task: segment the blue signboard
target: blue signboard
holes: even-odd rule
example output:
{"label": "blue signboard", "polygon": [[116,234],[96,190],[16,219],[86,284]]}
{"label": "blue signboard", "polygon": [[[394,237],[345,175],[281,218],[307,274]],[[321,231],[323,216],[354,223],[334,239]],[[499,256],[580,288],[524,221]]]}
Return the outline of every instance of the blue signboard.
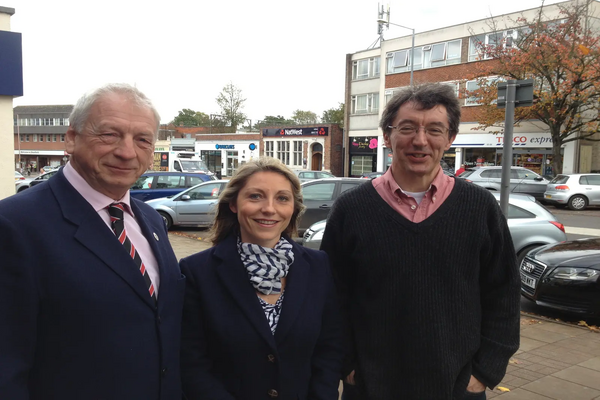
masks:
{"label": "blue signboard", "polygon": [[0,31],[0,95],[11,96],[23,96],[23,81],[22,58],[22,41],[21,34],[7,31]]}

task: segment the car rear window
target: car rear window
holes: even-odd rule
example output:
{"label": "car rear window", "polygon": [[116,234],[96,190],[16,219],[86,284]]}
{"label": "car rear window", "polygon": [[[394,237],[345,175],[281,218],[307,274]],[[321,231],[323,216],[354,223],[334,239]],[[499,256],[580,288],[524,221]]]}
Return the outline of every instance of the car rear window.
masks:
{"label": "car rear window", "polygon": [[554,184],[564,184],[568,181],[569,177],[570,176],[564,175],[558,175],[549,183]]}

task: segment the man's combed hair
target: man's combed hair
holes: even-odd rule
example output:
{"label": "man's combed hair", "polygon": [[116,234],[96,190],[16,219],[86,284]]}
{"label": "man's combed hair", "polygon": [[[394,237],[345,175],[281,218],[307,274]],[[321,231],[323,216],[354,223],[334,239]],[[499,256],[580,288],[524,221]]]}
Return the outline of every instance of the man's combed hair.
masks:
{"label": "man's combed hair", "polygon": [[234,232],[239,234],[240,230],[237,214],[230,210],[230,204],[235,204],[240,192],[245,186],[252,175],[261,172],[272,172],[281,174],[289,180],[291,184],[294,202],[294,210],[289,224],[284,231],[287,235],[292,236],[297,235],[298,220],[305,209],[302,196],[300,182],[297,176],[279,160],[269,157],[261,157],[261,158],[249,161],[240,167],[228,183],[224,190],[220,194],[214,223],[209,233],[210,239],[214,246],[223,241],[230,233]]}
{"label": "man's combed hair", "polygon": [[414,103],[418,109],[429,110],[438,105],[444,106],[447,110],[450,137],[454,136],[458,134],[461,114],[461,109],[459,101],[453,88],[449,85],[438,83],[427,83],[418,86],[406,87],[397,92],[387,104],[383,112],[380,123],[380,127],[384,133],[389,136],[391,130],[387,127],[394,125],[394,121],[401,106],[407,103]]}
{"label": "man's combed hair", "polygon": [[112,93],[121,94],[127,96],[137,105],[141,107],[147,108],[152,111],[156,120],[155,138],[157,138],[160,121],[160,117],[156,109],[148,97],[137,88],[128,84],[120,83],[111,83],[103,86],[83,95],[76,103],[69,117],[69,123],[77,133],[81,133],[89,116],[91,109],[96,102],[104,96]]}

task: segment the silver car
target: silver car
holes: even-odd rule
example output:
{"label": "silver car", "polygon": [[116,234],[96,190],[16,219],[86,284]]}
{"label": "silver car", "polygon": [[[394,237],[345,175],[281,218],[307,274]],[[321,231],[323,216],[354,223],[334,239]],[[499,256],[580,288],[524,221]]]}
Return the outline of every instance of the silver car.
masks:
{"label": "silver car", "polygon": [[177,225],[182,226],[198,226],[203,227],[212,225],[215,213],[219,195],[226,185],[228,181],[224,180],[211,180],[199,184],[188,189],[174,196],[150,200],[145,203],[157,210],[162,217],[167,227],[170,228]]}
{"label": "silver car", "polygon": [[[531,195],[539,200],[543,199],[545,190],[549,181],[536,173],[526,168],[513,166],[510,172],[510,185],[509,189],[511,193],[522,193]],[[460,175],[460,179],[464,179],[490,190],[497,191],[501,191],[501,184],[502,166],[487,166],[485,167],[479,167],[471,168]]]}
{"label": "silver car", "polygon": [[[513,194],[509,196],[508,220],[508,225],[517,256],[519,265],[527,253],[531,250],[540,246],[564,241],[567,240],[563,224],[559,223],[556,217],[543,206],[537,202],[532,196],[526,195]],[[307,247],[317,249],[320,247],[321,242],[327,221],[323,220],[316,223],[309,227],[304,234],[302,244]],[[500,201],[500,193],[493,193],[497,200]]]}
{"label": "silver car", "polygon": [[320,171],[306,170],[300,169],[302,170],[292,170],[298,177],[301,182],[306,182],[317,179],[330,178],[334,178],[335,176],[329,172],[325,171]]}
{"label": "silver car", "polygon": [[580,174],[558,175],[548,184],[544,196],[544,201],[559,208],[563,208],[568,206],[571,210],[583,210],[589,205],[600,205],[600,174],[596,173],[589,173],[587,174]]}

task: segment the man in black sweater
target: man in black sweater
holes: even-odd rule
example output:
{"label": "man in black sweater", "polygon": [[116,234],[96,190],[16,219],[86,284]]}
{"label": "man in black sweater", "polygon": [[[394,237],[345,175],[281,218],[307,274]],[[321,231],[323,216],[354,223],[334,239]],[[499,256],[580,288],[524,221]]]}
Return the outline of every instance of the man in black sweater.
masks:
{"label": "man in black sweater", "polygon": [[493,195],[481,187],[444,175],[439,161],[456,137],[460,120],[460,106],[452,88],[439,84],[427,84],[422,86],[406,88],[391,99],[385,109],[380,123],[386,147],[393,152],[392,164],[386,174],[342,195],[331,210],[321,248],[328,253],[337,281],[347,324],[348,354],[344,374],[346,383],[353,384],[358,398],[371,400],[414,399],[485,399],[485,387],[495,387],[504,376],[509,359],[519,347],[519,317],[520,283],[515,253],[506,221]]}

